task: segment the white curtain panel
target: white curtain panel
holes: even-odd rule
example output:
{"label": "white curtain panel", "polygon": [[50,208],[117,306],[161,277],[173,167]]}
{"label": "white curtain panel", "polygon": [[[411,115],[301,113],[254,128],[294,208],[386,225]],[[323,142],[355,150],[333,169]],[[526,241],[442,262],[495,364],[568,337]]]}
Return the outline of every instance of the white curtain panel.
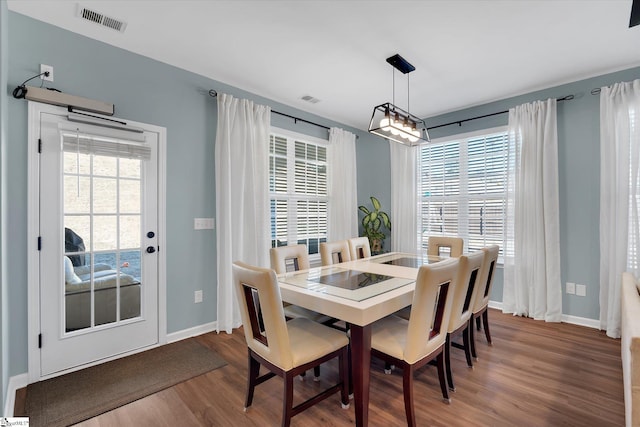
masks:
{"label": "white curtain panel", "polygon": [[329,189],[328,222],[328,241],[342,240],[358,236],[357,212],[357,176],[356,161],[355,134],[342,129],[333,127],[329,132],[329,146],[328,150],[329,164],[328,169]]}
{"label": "white curtain panel", "polygon": [[417,229],[419,222],[418,214],[417,175],[417,165],[418,147],[410,147],[390,141],[391,183],[391,217],[392,221],[391,244],[391,250],[396,252],[417,253]]}
{"label": "white curtain panel", "polygon": [[620,303],[621,272],[630,271],[638,277],[638,247],[639,243],[638,192],[640,148],[640,80],[626,83],[617,83],[610,87],[601,87],[600,106],[600,253],[600,319],[601,327],[611,338],[619,338],[621,324]]}
{"label": "white curtain panel", "polygon": [[217,332],[224,331],[228,333],[241,325],[241,318],[233,288],[232,277],[232,263],[239,260],[253,265],[269,267],[270,229],[270,218],[268,180],[268,167],[270,120],[270,108],[244,99],[238,99],[226,94],[219,94],[217,98],[218,110],[218,119],[215,149],[217,266]]}
{"label": "white curtain panel", "polygon": [[550,99],[518,106],[509,110],[509,136],[514,144],[515,181],[509,183],[508,223],[512,222],[510,231],[514,238],[514,247],[506,247],[503,304],[503,312],[551,322],[560,322],[562,312],[562,295],[560,271],[557,138],[556,99]]}

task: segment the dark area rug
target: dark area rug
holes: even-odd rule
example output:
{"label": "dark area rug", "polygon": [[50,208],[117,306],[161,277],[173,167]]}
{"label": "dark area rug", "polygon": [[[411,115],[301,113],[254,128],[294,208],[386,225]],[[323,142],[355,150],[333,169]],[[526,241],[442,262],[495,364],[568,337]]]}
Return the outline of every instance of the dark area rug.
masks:
{"label": "dark area rug", "polygon": [[31,427],[54,427],[71,425],[93,417],[210,371],[226,365],[225,361],[216,353],[195,340],[190,338],[61,376],[27,385],[25,408]]}

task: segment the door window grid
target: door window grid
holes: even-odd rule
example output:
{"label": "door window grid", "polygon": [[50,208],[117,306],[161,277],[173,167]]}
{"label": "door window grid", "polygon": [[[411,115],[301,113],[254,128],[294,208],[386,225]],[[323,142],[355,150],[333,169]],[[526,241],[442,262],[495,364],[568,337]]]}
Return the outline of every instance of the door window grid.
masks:
{"label": "door window grid", "polygon": [[[117,151],[108,152],[102,151],[103,155],[87,154],[80,154],[80,149],[70,153],[69,144],[63,144],[65,149],[63,162],[64,198],[64,215],[65,229],[69,228],[74,229],[84,235],[87,244],[84,251],[70,251],[65,247],[65,256],[73,256],[77,259],[84,258],[83,265],[88,255],[90,265],[76,269],[86,273],[92,295],[90,311],[91,315],[90,328],[97,326],[96,321],[95,278],[106,265],[116,271],[114,276],[116,295],[115,324],[132,316],[121,312],[120,300],[121,286],[140,282],[140,266],[141,162],[140,157],[128,158],[120,158]],[[123,240],[123,231],[129,237]],[[121,192],[121,187],[125,187],[125,193]],[[121,243],[126,243],[128,247],[123,247]]]}

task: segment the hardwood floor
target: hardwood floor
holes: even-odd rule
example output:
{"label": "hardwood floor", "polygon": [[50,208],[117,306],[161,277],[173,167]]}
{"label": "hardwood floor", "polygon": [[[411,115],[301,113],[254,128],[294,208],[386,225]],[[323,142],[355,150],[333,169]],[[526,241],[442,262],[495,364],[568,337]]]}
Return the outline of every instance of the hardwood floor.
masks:
{"label": "hardwood floor", "polygon": [[[419,371],[414,383],[417,424],[424,426],[624,426],[624,411],[620,341],[607,338],[603,331],[567,324],[552,324],[503,314],[491,309],[489,315],[493,346],[487,346],[483,331],[476,335],[476,345],[479,358],[473,369],[467,368],[463,350],[452,349],[452,368],[457,391],[451,394],[452,404],[443,404],[435,366],[429,366]],[[79,424],[84,427],[125,426],[276,426],[281,422],[283,382],[277,377],[257,387],[252,407],[245,413],[243,407],[246,389],[247,356],[243,332],[235,331],[233,335],[209,333],[198,337],[199,341],[215,350],[227,361],[228,365]],[[370,418],[370,426],[406,426],[400,371],[385,376],[382,362],[374,360],[372,364]],[[341,409],[339,393],[291,419],[293,426],[343,426],[355,424],[353,403],[348,410]],[[333,362],[322,368],[321,382],[296,381],[294,399],[298,403],[337,378],[337,364]],[[16,417],[24,404],[24,389],[16,396]]]}

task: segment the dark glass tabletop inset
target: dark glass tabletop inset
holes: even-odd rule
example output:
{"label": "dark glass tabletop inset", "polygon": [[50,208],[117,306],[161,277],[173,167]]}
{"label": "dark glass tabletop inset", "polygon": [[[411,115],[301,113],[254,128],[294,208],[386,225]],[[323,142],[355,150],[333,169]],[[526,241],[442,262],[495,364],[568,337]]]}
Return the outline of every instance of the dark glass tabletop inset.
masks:
{"label": "dark glass tabletop inset", "polygon": [[306,271],[287,273],[279,277],[279,282],[304,288],[308,290],[357,301],[362,301],[415,282],[415,279],[411,279],[342,268],[335,266],[328,266],[319,268],[313,268]]}
{"label": "dark glass tabletop inset", "polygon": [[401,266],[405,267],[418,268],[421,266],[429,263],[428,261],[421,258],[411,257],[404,257],[402,258],[394,259],[389,261],[383,262],[385,264]]}
{"label": "dark glass tabletop inset", "polygon": [[366,273],[354,270],[347,270],[324,275],[309,280],[326,285],[353,290],[376,284],[388,280],[392,278],[392,277],[384,275],[370,273]]}

